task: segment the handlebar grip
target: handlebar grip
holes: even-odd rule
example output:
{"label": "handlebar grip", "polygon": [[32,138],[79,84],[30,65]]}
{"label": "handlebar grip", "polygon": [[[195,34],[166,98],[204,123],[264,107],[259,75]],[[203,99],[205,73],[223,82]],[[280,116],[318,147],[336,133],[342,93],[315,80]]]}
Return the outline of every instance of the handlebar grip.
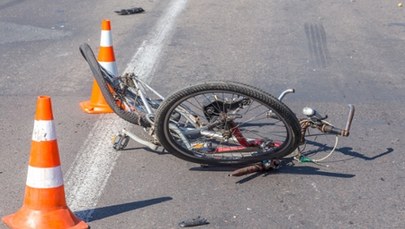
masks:
{"label": "handlebar grip", "polygon": [[[325,125],[322,130],[322,131],[326,133],[339,135],[344,136],[345,130],[343,130],[339,128],[333,127],[335,126]],[[348,136],[347,134],[346,136]]]}
{"label": "handlebar grip", "polygon": [[353,105],[351,104],[348,105],[350,110],[349,111],[348,117],[345,128],[343,129],[337,128],[331,125],[325,125],[322,127],[322,131],[326,133],[339,135],[342,136],[346,137],[349,136],[350,132],[351,125],[354,115],[355,109]]}
{"label": "handlebar grip", "polygon": [[350,130],[351,126],[355,111],[355,109],[354,105],[350,104],[348,104],[350,110],[349,111],[348,117],[345,128],[342,132],[342,136],[346,136],[345,137],[349,136],[350,132]]}

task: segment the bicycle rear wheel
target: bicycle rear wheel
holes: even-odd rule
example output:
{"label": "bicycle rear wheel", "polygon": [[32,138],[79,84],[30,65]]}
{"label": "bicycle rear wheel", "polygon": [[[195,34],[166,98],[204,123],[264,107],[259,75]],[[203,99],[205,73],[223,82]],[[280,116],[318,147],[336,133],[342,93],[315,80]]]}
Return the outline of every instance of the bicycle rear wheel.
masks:
{"label": "bicycle rear wheel", "polygon": [[160,143],[167,151],[180,158],[195,163],[217,165],[236,165],[247,164],[275,158],[281,158],[293,152],[298,145],[300,137],[300,127],[297,118],[287,106],[269,94],[254,87],[234,82],[217,81],[209,83],[202,83],[181,90],[168,97],[161,105],[157,111],[154,125],[157,137]]}
{"label": "bicycle rear wheel", "polygon": [[[106,70],[102,68],[96,59],[93,52],[91,48],[88,44],[84,43],[85,44],[80,45],[80,50],[82,55],[88,63],[103,96],[107,103],[116,114],[123,119],[133,124],[140,125],[146,127],[151,126],[150,122],[146,121],[145,114],[141,109],[137,109],[137,106],[142,108],[142,104],[136,94],[129,91],[123,86],[122,82],[120,83],[119,79],[115,77],[110,75]],[[128,100],[135,101],[137,104],[132,105],[130,110],[128,105],[126,105]]]}

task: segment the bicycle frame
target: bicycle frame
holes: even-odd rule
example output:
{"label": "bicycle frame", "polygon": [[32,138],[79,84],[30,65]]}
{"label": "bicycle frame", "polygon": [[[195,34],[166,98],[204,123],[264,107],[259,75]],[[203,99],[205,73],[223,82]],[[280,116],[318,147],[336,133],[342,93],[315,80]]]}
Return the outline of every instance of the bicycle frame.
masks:
{"label": "bicycle frame", "polygon": [[[152,123],[151,117],[155,116],[155,113],[150,104],[151,99],[147,95],[146,90],[150,91],[159,98],[163,100],[165,99],[164,97],[149,85],[133,74],[128,75],[136,88],[129,89],[141,99],[142,103],[146,110],[148,120]],[[194,117],[186,107],[182,107],[182,109],[177,108],[176,111],[188,120],[196,129],[190,130],[181,130],[173,124],[172,128],[180,137],[188,148],[192,148],[191,144],[187,140],[184,136],[184,134],[196,133],[211,138],[215,138],[221,141],[224,140],[224,136],[218,134],[213,131],[203,129],[199,129],[198,124],[192,117]],[[240,144],[240,146],[226,147],[219,147],[214,151],[217,153],[224,153],[237,150],[243,152],[258,150],[263,143],[253,139],[246,139],[239,130],[239,128],[231,121],[229,124],[234,140]],[[333,127],[333,126],[326,122],[322,121],[322,124],[329,124],[326,128],[318,128],[324,134],[337,134],[343,136],[348,136],[351,123],[354,113],[354,107],[349,104],[350,109],[347,123],[345,129],[341,130]],[[127,135],[132,139],[153,149],[157,149],[157,145],[146,141],[123,129],[123,133]],[[287,94],[294,93],[295,89],[288,89],[279,94],[278,100],[282,101]],[[274,147],[279,147],[281,143],[274,142]],[[269,110],[269,114],[273,113]]]}
{"label": "bicycle frame", "polygon": [[[145,82],[143,81],[133,74],[130,74],[129,76],[133,83],[135,87],[133,93],[137,95],[141,98],[142,104],[145,106],[146,112],[148,115],[152,115],[154,114],[148,100],[150,100],[151,99],[146,96],[146,91],[145,93],[146,88],[152,92],[152,93],[158,97],[163,100],[165,99],[162,95],[155,90],[149,85]],[[132,90],[132,88],[129,89]]]}

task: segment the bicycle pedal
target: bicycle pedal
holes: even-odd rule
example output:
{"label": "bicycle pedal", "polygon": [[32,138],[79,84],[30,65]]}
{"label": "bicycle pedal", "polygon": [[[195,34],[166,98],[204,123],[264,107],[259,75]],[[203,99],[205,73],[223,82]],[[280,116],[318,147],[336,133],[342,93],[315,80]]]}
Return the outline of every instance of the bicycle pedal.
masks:
{"label": "bicycle pedal", "polygon": [[112,140],[113,146],[113,148],[118,151],[118,150],[122,150],[125,149],[128,144],[129,140],[129,136],[128,136],[125,134],[118,134],[114,136],[113,136]]}
{"label": "bicycle pedal", "polygon": [[270,162],[268,162],[264,163],[265,170],[269,170],[271,169],[275,170],[280,168],[281,166],[281,160],[279,159],[271,159]]}

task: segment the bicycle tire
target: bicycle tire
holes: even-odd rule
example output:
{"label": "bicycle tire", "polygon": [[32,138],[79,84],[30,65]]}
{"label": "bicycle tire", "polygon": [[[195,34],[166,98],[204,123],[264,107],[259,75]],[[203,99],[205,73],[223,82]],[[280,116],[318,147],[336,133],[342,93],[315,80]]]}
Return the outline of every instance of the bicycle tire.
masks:
{"label": "bicycle tire", "polygon": [[[168,152],[181,159],[195,163],[211,165],[242,165],[277,158],[281,158],[291,153],[298,147],[301,133],[298,119],[290,109],[284,104],[269,94],[255,87],[235,82],[227,81],[216,81],[207,83],[200,83],[180,90],[167,97],[160,106],[157,111],[154,125],[156,136],[160,143]],[[200,102],[207,98],[213,97],[218,104],[217,109],[217,113],[222,113],[222,115],[240,117],[240,113],[235,113],[237,109],[228,112],[227,109],[231,110],[233,106],[240,106],[240,104],[219,102],[220,101],[217,96],[222,94],[223,98],[228,94],[233,102],[237,98],[242,98],[238,103],[245,99],[252,102],[246,109],[246,116],[250,116],[247,113],[253,105],[259,107],[255,112],[262,113],[267,116],[271,113],[263,113],[271,111],[272,119],[275,123],[266,125],[266,123],[260,124],[243,122],[242,121],[235,123],[240,126],[228,128],[228,130],[217,128],[219,132],[215,135],[210,132],[207,136],[202,136],[204,131],[215,123],[207,115],[207,107],[212,108]],[[229,131],[235,136],[227,137],[227,144],[233,139],[232,144],[237,144],[240,139],[235,140],[236,130],[241,131],[246,131],[242,134],[251,135],[256,134],[258,130],[264,131],[270,127],[277,128],[285,132],[276,145],[273,141],[273,147],[265,153],[251,152],[251,156],[247,155],[232,156],[247,148],[227,145],[230,150],[225,149],[225,141],[217,143],[220,140],[212,138],[221,138],[220,133],[222,130],[222,136],[229,135]],[[174,116],[186,109],[190,109],[188,116],[193,115],[197,121],[203,119],[206,123],[199,126],[194,132],[181,121],[183,116],[173,121]],[[219,156],[218,154],[220,147],[224,149],[224,153]],[[208,150],[203,148],[207,145],[212,148]],[[191,111],[193,107],[194,110],[201,109],[205,111]],[[252,125],[252,130],[248,130],[248,125]],[[228,121],[234,123],[238,118]],[[223,154],[232,154],[229,158]],[[259,120],[259,115],[256,119],[251,119],[255,121]],[[266,139],[266,145],[271,139]],[[232,151],[232,147],[235,148],[236,153]],[[257,142],[256,148],[260,148]],[[269,123],[270,117],[269,120],[263,120]],[[191,145],[195,146],[198,148],[191,147]],[[195,100],[196,105],[192,103]],[[255,114],[251,117],[255,118]],[[215,143],[215,147],[211,146]],[[267,128],[262,128],[262,125]]]}
{"label": "bicycle tire", "polygon": [[117,93],[113,90],[114,86],[112,82],[106,80],[103,74],[102,67],[97,61],[93,52],[90,46],[86,43],[79,46],[79,48],[82,55],[87,62],[93,74],[96,81],[105,100],[114,112],[116,114],[121,118],[128,122],[133,124],[138,125],[145,127],[150,127],[151,125],[146,119],[144,113],[138,110],[136,111],[126,111],[119,106],[117,102],[120,102],[115,99],[116,96],[111,93]]}

